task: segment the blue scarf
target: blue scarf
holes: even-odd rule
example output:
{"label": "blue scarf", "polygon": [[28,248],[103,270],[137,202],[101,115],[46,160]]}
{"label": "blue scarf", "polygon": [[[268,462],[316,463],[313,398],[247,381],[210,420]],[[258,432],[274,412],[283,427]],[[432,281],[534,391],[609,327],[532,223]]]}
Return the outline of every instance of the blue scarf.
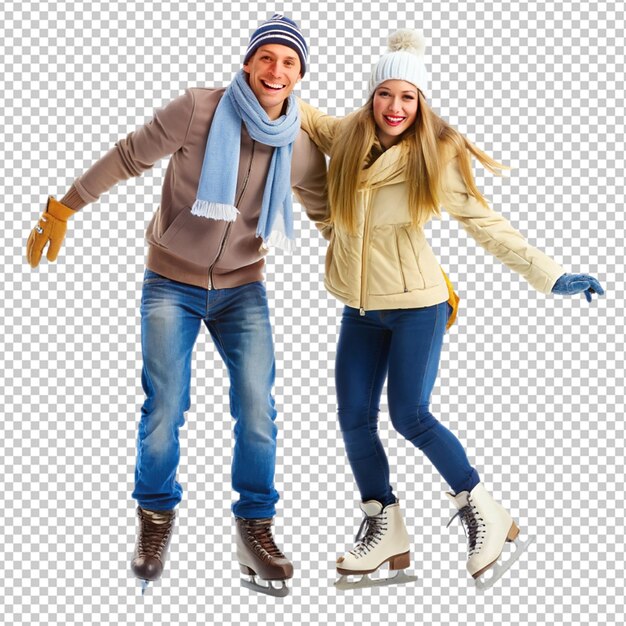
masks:
{"label": "blue scarf", "polygon": [[[240,70],[227,88],[217,107],[209,132],[196,199],[192,207],[192,214],[218,220],[234,221],[240,211],[234,206],[238,169],[233,164],[239,164],[241,127],[243,121],[252,140],[275,147],[266,181],[256,235],[264,240],[262,246],[267,249],[269,245],[291,249],[294,238],[291,193],[291,161],[293,145],[300,129],[300,120],[295,96],[291,93],[287,102],[287,113],[271,121],[245,79],[244,71]],[[282,213],[282,220],[275,219]]]}

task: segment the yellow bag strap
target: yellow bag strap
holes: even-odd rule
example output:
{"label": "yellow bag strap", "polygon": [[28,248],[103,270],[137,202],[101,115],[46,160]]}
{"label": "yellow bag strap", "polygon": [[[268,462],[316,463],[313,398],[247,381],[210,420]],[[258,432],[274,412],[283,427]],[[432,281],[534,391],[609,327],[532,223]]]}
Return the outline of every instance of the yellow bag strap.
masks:
{"label": "yellow bag strap", "polygon": [[444,270],[440,267],[446,283],[449,297],[447,302],[449,303],[452,308],[452,311],[449,318],[447,323],[446,330],[447,330],[452,326],[456,319],[460,298],[455,292],[452,284]]}

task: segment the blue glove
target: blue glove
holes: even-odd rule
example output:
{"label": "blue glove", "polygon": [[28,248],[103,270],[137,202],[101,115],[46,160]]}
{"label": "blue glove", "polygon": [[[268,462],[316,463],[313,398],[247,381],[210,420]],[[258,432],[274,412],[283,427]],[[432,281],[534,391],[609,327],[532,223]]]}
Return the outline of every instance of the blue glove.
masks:
{"label": "blue glove", "polygon": [[600,295],[604,295],[604,291],[598,280],[591,276],[580,274],[569,274],[565,273],[557,280],[552,289],[552,293],[560,295],[571,295],[583,292],[588,302],[592,301],[591,294],[596,293]]}

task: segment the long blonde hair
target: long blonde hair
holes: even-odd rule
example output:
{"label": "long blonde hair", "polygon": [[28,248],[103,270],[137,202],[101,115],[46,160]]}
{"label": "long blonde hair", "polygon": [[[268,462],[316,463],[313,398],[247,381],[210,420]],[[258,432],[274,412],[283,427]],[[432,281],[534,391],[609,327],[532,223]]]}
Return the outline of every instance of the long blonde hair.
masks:
{"label": "long blonde hair", "polygon": [[[459,157],[460,172],[469,193],[486,207],[487,202],[476,186],[471,167],[471,155],[475,156],[487,170],[496,175],[501,175],[501,170],[511,168],[498,162],[476,147],[460,133],[430,109],[422,92],[418,88],[418,110],[414,126],[405,132],[401,140],[408,145],[408,170],[414,174],[408,177],[409,191],[409,208],[412,224],[417,226],[425,222],[430,214],[439,215],[442,195],[441,182],[443,153],[451,146]],[[364,167],[370,154],[376,138],[376,125],[373,114],[373,93],[367,103],[346,119],[333,143],[328,177],[331,224],[350,233],[356,233],[356,200],[360,170]]]}

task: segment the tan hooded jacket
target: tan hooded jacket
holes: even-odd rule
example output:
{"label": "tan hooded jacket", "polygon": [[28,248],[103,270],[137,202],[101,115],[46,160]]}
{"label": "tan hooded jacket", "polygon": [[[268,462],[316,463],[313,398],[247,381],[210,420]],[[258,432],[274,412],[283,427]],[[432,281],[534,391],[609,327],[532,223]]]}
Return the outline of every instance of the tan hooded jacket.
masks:
{"label": "tan hooded jacket", "polygon": [[[209,132],[215,111],[226,89],[189,88],[183,94],[156,111],[152,119],[116,143],[112,149],[75,180],[72,187],[61,202],[74,210],[94,201],[120,181],[141,175],[162,158],[170,156],[163,183],[160,204],[146,230],[146,238],[149,245],[146,265],[151,270],[176,281],[207,288],[228,288],[263,279],[264,257],[267,252],[256,232],[266,180],[274,148],[252,140],[242,123],[240,159],[231,166],[237,169],[236,204],[240,212],[235,222],[225,222],[192,215],[191,208],[195,200]],[[291,174],[292,189],[308,214],[324,235],[326,229],[321,222],[327,213],[326,164],[323,156],[304,131],[300,131],[293,148]]]}

